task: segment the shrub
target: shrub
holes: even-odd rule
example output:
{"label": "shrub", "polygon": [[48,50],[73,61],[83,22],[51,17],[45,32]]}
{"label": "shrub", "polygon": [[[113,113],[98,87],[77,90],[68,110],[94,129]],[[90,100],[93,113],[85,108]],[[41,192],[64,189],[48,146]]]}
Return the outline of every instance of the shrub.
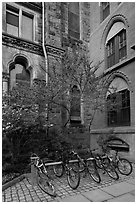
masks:
{"label": "shrub", "polygon": [[34,152],[40,156],[42,158],[49,157],[47,158],[54,159],[55,151],[61,149],[69,149],[71,145],[69,141],[64,135],[60,128],[59,127],[55,127],[49,128],[47,131],[47,128],[40,127],[36,125],[37,126],[34,126],[24,127],[8,133],[6,138],[4,139],[3,140],[3,173],[4,173],[8,174],[12,172],[17,173],[22,173],[26,172],[26,168],[27,168],[30,161],[30,156],[32,152]]}

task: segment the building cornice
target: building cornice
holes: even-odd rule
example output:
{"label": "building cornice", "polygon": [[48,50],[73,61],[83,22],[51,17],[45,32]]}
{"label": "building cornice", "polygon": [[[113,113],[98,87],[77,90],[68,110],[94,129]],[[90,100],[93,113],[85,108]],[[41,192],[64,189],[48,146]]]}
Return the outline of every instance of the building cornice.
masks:
{"label": "building cornice", "polygon": [[64,55],[65,50],[60,48],[56,47],[46,44],[45,47],[48,55],[60,57],[62,57],[63,53]]}
{"label": "building cornice", "polygon": [[[2,33],[2,44],[6,46],[11,47],[18,49],[25,50],[23,51],[29,52],[43,56],[44,56],[42,45],[37,43],[32,42],[21,38],[10,35],[6,33]],[[45,43],[46,52],[47,50],[47,55],[51,56],[62,57],[62,56],[65,51],[66,50],[56,47],[50,45],[46,44]]]}
{"label": "building cornice", "polygon": [[10,35],[6,33],[2,33],[2,44],[7,46],[12,47],[19,49],[21,49],[28,52],[34,53],[40,55],[44,56],[43,55],[43,50],[41,45],[30,41],[25,40],[21,38]]}

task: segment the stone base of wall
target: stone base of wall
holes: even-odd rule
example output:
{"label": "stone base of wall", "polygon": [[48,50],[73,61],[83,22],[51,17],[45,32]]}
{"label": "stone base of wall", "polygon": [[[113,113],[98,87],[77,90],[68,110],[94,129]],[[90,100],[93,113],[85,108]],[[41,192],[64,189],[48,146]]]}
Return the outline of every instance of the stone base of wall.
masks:
{"label": "stone base of wall", "polygon": [[129,144],[129,152],[120,152],[120,155],[125,157],[133,161],[135,161],[135,128],[127,127],[119,127],[117,128],[107,128],[103,129],[93,130],[90,132],[90,147],[91,149],[98,148],[99,148],[99,145],[97,143],[98,140],[101,135],[110,135],[112,134],[122,139]]}

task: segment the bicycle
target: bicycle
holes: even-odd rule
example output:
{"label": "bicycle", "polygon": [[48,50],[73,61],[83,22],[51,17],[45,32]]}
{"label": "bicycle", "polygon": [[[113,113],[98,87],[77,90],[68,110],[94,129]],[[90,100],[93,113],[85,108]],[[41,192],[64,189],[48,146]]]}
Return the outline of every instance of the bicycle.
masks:
{"label": "bicycle", "polygon": [[115,155],[113,156],[108,154],[107,157],[108,155],[109,162],[111,162],[114,167],[118,169],[118,170],[122,175],[126,175],[127,176],[131,174],[133,169],[132,170],[132,165],[130,161],[129,160],[125,158],[121,158],[118,154],[118,150],[112,150],[115,151]]}
{"label": "bicycle", "polygon": [[57,151],[56,150],[56,155],[58,159],[58,160],[60,163],[53,166],[53,170],[55,175],[58,177],[62,177],[64,174],[65,172],[67,176],[67,180],[69,185],[72,189],[76,189],[79,185],[80,181],[80,173],[75,171],[74,171],[69,162],[69,159],[65,156],[63,151],[61,149],[61,152]]}
{"label": "bicycle", "polygon": [[41,189],[46,193],[51,196],[55,196],[54,197],[56,196],[55,188],[52,182],[52,178],[51,177],[48,173],[43,161],[44,160],[41,160],[39,156],[37,154],[33,153],[31,156],[31,164],[34,165],[34,166],[37,170],[37,174],[38,178],[37,179],[37,183],[40,188]]}
{"label": "bicycle", "polygon": [[108,175],[110,177],[115,180],[118,180],[119,178],[119,176],[114,166],[110,161],[107,154],[103,154],[103,156],[101,153],[101,155],[97,153],[98,154],[93,154],[93,151],[95,151],[98,149],[94,149],[90,150],[90,152],[91,156],[95,158],[96,162],[96,165],[98,168],[103,170],[104,173],[105,171]]}
{"label": "bicycle", "polygon": [[96,165],[95,161],[96,162],[94,157],[92,157],[85,159],[81,158],[79,154],[76,151],[72,150],[72,152],[71,152],[73,156],[73,159],[75,156],[78,161],[78,166],[75,166],[71,167],[75,170],[73,171],[79,171],[80,173],[85,171],[85,177],[87,174],[88,173],[93,180],[98,183],[102,182],[101,181],[101,178],[99,174],[97,169]]}

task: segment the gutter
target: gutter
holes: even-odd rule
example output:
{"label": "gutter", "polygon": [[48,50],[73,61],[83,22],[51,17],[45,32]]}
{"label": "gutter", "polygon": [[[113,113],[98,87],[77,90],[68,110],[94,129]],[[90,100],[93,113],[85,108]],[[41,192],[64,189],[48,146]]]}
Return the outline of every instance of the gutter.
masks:
{"label": "gutter", "polygon": [[47,53],[45,47],[45,29],[44,25],[45,15],[45,10],[44,12],[45,8],[45,5],[43,1],[42,3],[42,44],[45,60],[45,65],[46,79],[46,83],[48,83],[48,60]]}

